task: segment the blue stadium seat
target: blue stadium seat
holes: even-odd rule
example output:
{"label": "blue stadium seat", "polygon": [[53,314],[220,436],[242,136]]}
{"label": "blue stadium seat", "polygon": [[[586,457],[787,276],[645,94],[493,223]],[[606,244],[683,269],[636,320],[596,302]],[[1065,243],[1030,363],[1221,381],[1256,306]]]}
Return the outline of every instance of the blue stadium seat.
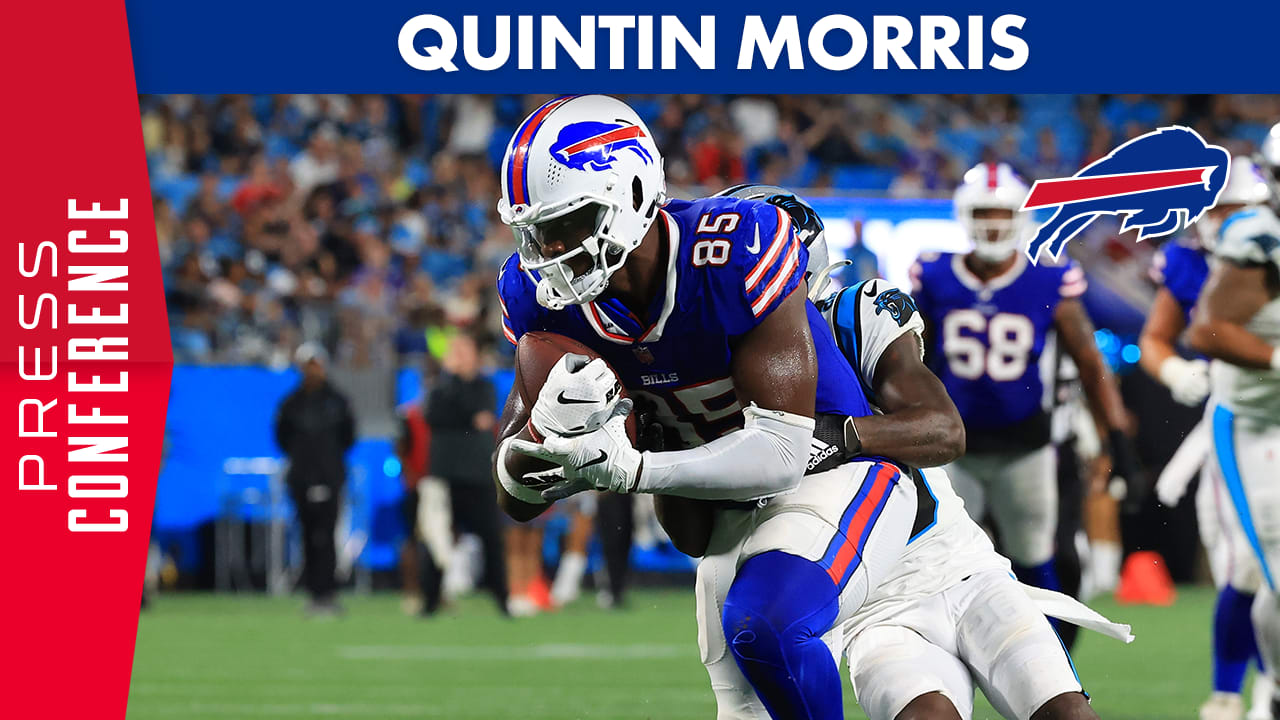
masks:
{"label": "blue stadium seat", "polygon": [[299,147],[281,135],[274,133],[268,133],[265,138],[264,145],[266,155],[269,159],[273,159],[281,157],[291,158],[299,152]]}
{"label": "blue stadium seat", "polygon": [[496,127],[491,135],[488,150],[488,158],[492,167],[499,168],[505,155],[508,144],[511,137],[517,129],[513,127]]}
{"label": "blue stadium seat", "polygon": [[193,175],[182,175],[168,178],[158,178],[153,184],[153,192],[165,199],[177,214],[181,215],[186,209],[187,205],[199,188],[199,179]]}
{"label": "blue stadium seat", "polygon": [[429,183],[431,175],[428,165],[420,158],[415,156],[407,160],[404,167],[404,176],[406,180],[416,188],[420,188]]}
{"label": "blue stadium seat", "polygon": [[225,201],[233,195],[244,179],[242,176],[226,175],[220,178],[218,182],[216,192],[219,199]]}

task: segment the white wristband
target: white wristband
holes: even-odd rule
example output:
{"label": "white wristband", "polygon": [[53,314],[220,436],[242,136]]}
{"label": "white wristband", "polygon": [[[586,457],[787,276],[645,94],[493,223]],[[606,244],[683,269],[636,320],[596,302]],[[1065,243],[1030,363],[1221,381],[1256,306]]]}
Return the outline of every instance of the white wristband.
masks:
{"label": "white wristband", "polygon": [[534,490],[519,483],[507,470],[505,466],[505,461],[511,442],[517,437],[513,434],[502,441],[498,450],[496,466],[496,472],[501,485],[506,492],[514,498],[528,504],[541,505],[547,503],[539,491]]}
{"label": "white wristband", "polygon": [[1273,370],[1280,371],[1280,347],[1275,347],[1273,351],[1270,362],[1271,367]]}

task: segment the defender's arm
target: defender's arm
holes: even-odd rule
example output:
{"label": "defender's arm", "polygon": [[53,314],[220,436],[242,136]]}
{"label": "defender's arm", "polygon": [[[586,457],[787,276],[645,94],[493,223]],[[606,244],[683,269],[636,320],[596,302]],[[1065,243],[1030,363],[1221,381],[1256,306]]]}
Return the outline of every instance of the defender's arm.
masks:
{"label": "defender's arm", "polygon": [[879,406],[884,414],[849,419],[856,429],[862,454],[888,457],[918,467],[931,467],[945,464],[962,456],[965,448],[965,430],[959,414],[941,382],[925,365],[921,358],[921,340],[913,331],[896,338],[886,349],[877,364],[873,385]]}
{"label": "defender's arm", "polygon": [[1280,369],[1280,351],[1243,326],[1271,299],[1268,289],[1265,266],[1246,266],[1223,260],[1212,270],[1195,308],[1188,340],[1194,350],[1238,366],[1256,369]]}

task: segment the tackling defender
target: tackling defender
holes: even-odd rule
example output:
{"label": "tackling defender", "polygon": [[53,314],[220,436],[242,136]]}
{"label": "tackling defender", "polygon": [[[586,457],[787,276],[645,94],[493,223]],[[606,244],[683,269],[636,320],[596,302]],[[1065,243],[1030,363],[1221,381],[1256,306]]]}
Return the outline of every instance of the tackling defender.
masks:
{"label": "tackling defender", "polygon": [[1058,340],[1076,364],[1088,403],[1099,428],[1107,428],[1113,471],[1132,482],[1137,480],[1137,455],[1125,433],[1127,418],[1121,397],[1094,342],[1092,326],[1079,299],[1087,287],[1083,269],[1073,263],[1031,265],[1019,247],[1031,226],[1028,214],[1018,212],[1029,189],[1008,164],[985,163],[968,170],[955,194],[956,214],[975,247],[967,254],[932,254],[922,257],[912,269],[913,293],[926,322],[930,364],[942,380],[965,421],[968,452],[947,469],[969,514],[980,523],[988,507],[1019,580],[1041,588],[1060,589],[1053,561],[1057,517],[1056,452],[1050,441],[1050,403]]}
{"label": "tackling defender", "polygon": [[[1175,344],[1191,322],[1192,310],[1209,273],[1208,250],[1223,219],[1243,209],[1266,200],[1266,186],[1258,182],[1258,170],[1248,158],[1235,157],[1217,203],[1196,226],[1195,237],[1179,237],[1165,243],[1156,256],[1153,274],[1160,285],[1139,342],[1143,369],[1169,387],[1174,400],[1190,406],[1200,406],[1210,393],[1209,363],[1202,358],[1186,359],[1178,355]],[[1231,529],[1236,520],[1227,490],[1212,467],[1205,467],[1195,497],[1198,526],[1218,594],[1213,620],[1213,693],[1199,710],[1200,720],[1239,720],[1245,713],[1241,695],[1248,666],[1258,655],[1250,611],[1262,579],[1260,568],[1247,544],[1239,541]],[[1201,432],[1207,432],[1203,423],[1191,433],[1178,453],[1178,461],[1169,464],[1157,485],[1157,495],[1167,507],[1177,505],[1192,477],[1210,458],[1209,442],[1200,443]],[[1249,715],[1252,720],[1270,720],[1269,679],[1264,676],[1255,682],[1255,690],[1266,690],[1255,696]]]}
{"label": "tackling defender", "polygon": [[[829,644],[847,654],[855,693],[862,708],[874,720],[971,718],[975,686],[979,686],[1006,718],[1095,718],[1066,653],[1044,616],[1046,610],[1119,637],[1127,633],[1064,597],[1041,593],[1042,609],[1010,575],[1009,561],[997,554],[983,531],[964,513],[944,470],[913,470],[952,461],[961,453],[953,439],[963,436],[963,423],[940,381],[923,365],[922,321],[911,296],[876,278],[825,296],[826,261],[821,222],[804,203],[783,189],[760,185],[735,187],[725,193],[788,206],[795,222],[811,236],[810,295],[825,318],[841,352],[854,371],[875,408],[873,415],[845,418],[846,435],[863,439],[860,451],[886,454],[923,484],[929,495],[920,512],[932,512],[929,524],[913,535],[901,560],[855,615],[828,637]],[[859,442],[847,442],[845,452],[858,452]]]}
{"label": "tackling defender", "polygon": [[[1258,204],[1233,213],[1209,236],[1214,260],[1194,310],[1188,340],[1193,349],[1217,360],[1211,367],[1211,399],[1205,415],[1212,432],[1214,460],[1207,466],[1227,490],[1236,518],[1225,526],[1236,541],[1246,543],[1256,555],[1264,580],[1251,609],[1261,655],[1267,668],[1280,667],[1280,610],[1277,606],[1275,572],[1280,564],[1280,486],[1274,481],[1280,474],[1280,236],[1280,221],[1266,205]],[[1250,173],[1260,196],[1265,194],[1267,179],[1255,169]],[[1272,715],[1280,711],[1280,702],[1273,696]]]}
{"label": "tackling defender", "polygon": [[[640,118],[621,101],[599,95],[553,99],[528,118],[514,135],[503,163],[500,215],[516,234],[519,249],[498,277],[505,333],[513,343],[528,330],[552,331],[588,345],[612,366],[568,356],[554,367],[532,408],[524,408],[517,391],[508,399],[494,469],[504,510],[519,521],[537,516],[550,500],[588,489],[663,494],[666,510],[700,510],[695,501],[715,501],[714,526],[697,578],[699,642],[723,718],[752,717],[761,700],[776,718],[839,718],[842,714],[839,668],[821,637],[855,611],[898,559],[918,524],[916,480],[886,462],[845,460],[845,452],[811,455],[815,433],[841,444],[841,418],[871,413],[865,394],[803,290],[808,254],[785,210],[766,203],[725,197],[687,201],[667,199],[660,153]],[[622,426],[632,401],[616,401],[617,382],[652,405],[657,422],[672,430],[683,450],[641,452],[631,447]],[[511,478],[504,460],[512,450],[556,462],[556,472]]]}

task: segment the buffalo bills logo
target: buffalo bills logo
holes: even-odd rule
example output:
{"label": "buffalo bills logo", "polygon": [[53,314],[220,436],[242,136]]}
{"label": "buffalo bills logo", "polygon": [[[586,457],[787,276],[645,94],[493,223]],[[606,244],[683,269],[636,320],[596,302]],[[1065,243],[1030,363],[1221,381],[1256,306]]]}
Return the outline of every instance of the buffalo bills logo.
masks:
{"label": "buffalo bills logo", "polygon": [[1073,177],[1036,181],[1021,210],[1058,207],[1051,218],[1040,226],[1025,251],[1034,264],[1047,245],[1051,257],[1059,258],[1067,242],[1101,215],[1124,215],[1121,232],[1138,229],[1138,240],[1167,235],[1186,227],[1214,205],[1226,181],[1230,158],[1225,148],[1207,144],[1199,134],[1184,126],[1171,126],[1134,138],[1083,169]]}
{"label": "buffalo bills logo", "polygon": [[610,168],[617,159],[618,154],[624,151],[632,151],[639,155],[646,165],[653,161],[652,156],[639,139],[647,137],[640,126],[604,122],[584,121],[564,126],[549,150],[555,159],[573,169],[598,171]]}
{"label": "buffalo bills logo", "polygon": [[890,316],[900,327],[904,326],[917,311],[917,307],[913,298],[896,288],[892,288],[881,292],[875,299],[876,312],[877,316],[882,312],[888,312]]}

